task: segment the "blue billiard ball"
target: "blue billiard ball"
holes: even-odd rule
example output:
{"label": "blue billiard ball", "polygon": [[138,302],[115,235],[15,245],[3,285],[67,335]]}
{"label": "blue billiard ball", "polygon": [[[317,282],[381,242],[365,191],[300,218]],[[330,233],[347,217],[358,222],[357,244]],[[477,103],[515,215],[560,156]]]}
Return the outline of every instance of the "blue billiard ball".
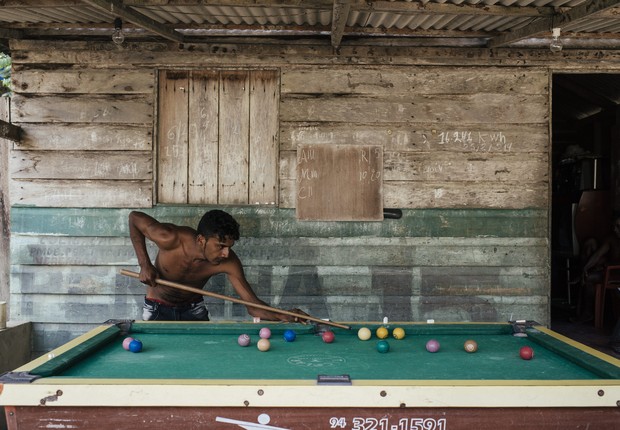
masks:
{"label": "blue billiard ball", "polygon": [[134,339],[129,344],[129,351],[136,353],[142,351],[142,347],[143,347],[142,343],[140,340]]}
{"label": "blue billiard ball", "polygon": [[283,335],[285,341],[288,342],[292,342],[296,339],[296,335],[295,331],[288,329],[290,330],[286,330]]}

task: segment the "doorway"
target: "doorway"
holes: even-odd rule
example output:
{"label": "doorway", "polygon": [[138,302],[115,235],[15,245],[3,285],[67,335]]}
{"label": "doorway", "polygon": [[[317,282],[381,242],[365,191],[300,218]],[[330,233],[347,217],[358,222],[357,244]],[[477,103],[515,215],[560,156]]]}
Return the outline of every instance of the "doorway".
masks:
{"label": "doorway", "polygon": [[[580,309],[585,304],[580,298],[581,268],[590,252],[598,246],[611,231],[613,215],[620,213],[619,143],[620,137],[620,74],[554,74],[552,78],[552,179],[551,242],[552,246],[551,267],[551,320],[578,318]],[[607,320],[611,325],[613,319],[610,315]],[[614,312],[610,305],[607,312]]]}

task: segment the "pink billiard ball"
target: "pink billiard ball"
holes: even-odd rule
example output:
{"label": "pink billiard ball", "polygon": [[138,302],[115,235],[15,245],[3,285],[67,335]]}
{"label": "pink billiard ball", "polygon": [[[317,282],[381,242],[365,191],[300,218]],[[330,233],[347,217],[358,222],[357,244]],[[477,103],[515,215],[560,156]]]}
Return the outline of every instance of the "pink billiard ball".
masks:
{"label": "pink billiard ball", "polygon": [[322,336],[322,340],[326,343],[331,343],[334,341],[335,337],[334,333],[330,330],[323,332]]}
{"label": "pink billiard ball", "polygon": [[243,347],[245,347],[249,345],[251,340],[249,335],[247,334],[241,334],[238,338],[238,344]]}
{"label": "pink billiard ball", "polygon": [[426,344],[426,348],[429,352],[433,353],[437,352],[440,348],[440,344],[437,340],[431,339]]}
{"label": "pink billiard ball", "polygon": [[131,341],[135,340],[131,337],[128,337],[124,339],[122,343],[122,346],[124,349],[129,351],[129,346],[131,342]]}
{"label": "pink billiard ball", "polygon": [[259,333],[259,337],[262,339],[269,339],[271,336],[271,331],[268,327],[264,327],[260,329]]}
{"label": "pink billiard ball", "polygon": [[520,357],[524,360],[531,360],[534,356],[534,351],[531,347],[527,346],[523,346],[522,348],[521,346],[519,353]]}

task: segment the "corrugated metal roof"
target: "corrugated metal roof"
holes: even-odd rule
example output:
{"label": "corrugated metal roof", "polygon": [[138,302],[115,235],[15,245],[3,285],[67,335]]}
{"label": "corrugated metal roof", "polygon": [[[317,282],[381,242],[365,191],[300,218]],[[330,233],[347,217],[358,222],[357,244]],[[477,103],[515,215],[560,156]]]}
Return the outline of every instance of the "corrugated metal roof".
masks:
{"label": "corrugated metal roof", "polygon": [[[620,38],[620,0],[575,0],[569,1],[555,0],[427,0],[420,1],[320,0],[303,2],[298,0],[263,1],[251,0],[206,1],[202,0],[139,0],[125,2],[96,0],[49,0],[44,3],[26,0],[4,0],[0,6],[0,38],[57,38],[62,37],[85,40],[102,37],[102,30],[113,31],[113,20],[121,16],[128,37],[159,37],[177,40],[199,41],[201,37],[220,35],[284,36],[325,35],[336,46],[347,41],[347,37],[379,36],[404,38],[414,44],[419,40],[453,46],[503,46],[548,43],[552,27],[560,26],[566,39],[565,48],[571,48],[570,40],[581,41],[576,46],[583,47],[585,39],[590,47],[615,49]],[[131,32],[135,27],[143,31]]]}

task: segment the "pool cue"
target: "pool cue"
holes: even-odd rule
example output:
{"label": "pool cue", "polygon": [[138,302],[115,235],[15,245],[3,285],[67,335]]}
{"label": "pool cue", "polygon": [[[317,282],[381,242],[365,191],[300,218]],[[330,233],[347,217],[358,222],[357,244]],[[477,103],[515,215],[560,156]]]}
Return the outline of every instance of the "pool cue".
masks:
{"label": "pool cue", "polygon": [[[237,303],[277,313],[296,317],[300,320],[308,320],[331,326],[349,330],[352,327],[345,325],[317,318],[271,307],[263,304],[249,302],[244,300],[203,290],[178,283],[157,278],[156,283],[166,286],[190,292]],[[122,268],[119,272],[123,275],[139,279],[139,274]]]}

